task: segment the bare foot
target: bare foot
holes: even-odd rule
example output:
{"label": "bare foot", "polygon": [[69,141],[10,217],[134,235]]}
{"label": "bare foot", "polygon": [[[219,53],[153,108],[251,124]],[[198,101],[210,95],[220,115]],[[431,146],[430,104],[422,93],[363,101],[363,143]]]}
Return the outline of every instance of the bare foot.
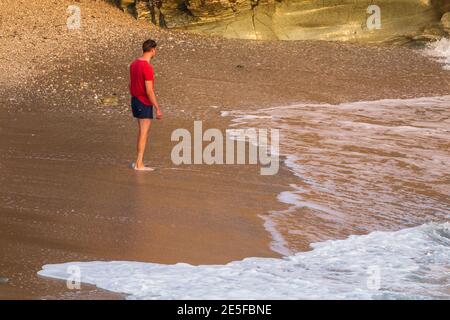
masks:
{"label": "bare foot", "polygon": [[154,168],[148,167],[143,165],[138,167],[137,168],[134,162],[131,164],[131,168],[132,168],[137,171],[154,171]]}

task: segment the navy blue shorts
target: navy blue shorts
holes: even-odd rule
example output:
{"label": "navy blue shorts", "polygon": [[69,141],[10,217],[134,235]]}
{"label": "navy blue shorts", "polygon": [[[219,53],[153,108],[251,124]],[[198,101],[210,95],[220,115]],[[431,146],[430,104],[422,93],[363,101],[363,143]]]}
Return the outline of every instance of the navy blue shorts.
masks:
{"label": "navy blue shorts", "polygon": [[144,119],[153,119],[153,106],[142,103],[138,98],[134,97],[132,97],[131,103],[131,107],[133,115],[135,118]]}

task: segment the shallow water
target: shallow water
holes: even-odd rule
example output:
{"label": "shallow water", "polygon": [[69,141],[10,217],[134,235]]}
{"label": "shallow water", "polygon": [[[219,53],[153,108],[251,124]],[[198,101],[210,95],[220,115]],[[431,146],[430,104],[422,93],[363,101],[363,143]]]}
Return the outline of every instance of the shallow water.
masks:
{"label": "shallow water", "polygon": [[443,38],[435,42],[428,44],[426,49],[424,51],[425,54],[437,60],[441,63],[443,64],[443,68],[447,70],[450,70],[450,39],[448,38]]}
{"label": "shallow water", "polygon": [[450,219],[450,173],[448,165],[450,161],[450,96],[439,97],[402,100],[387,100],[349,103],[337,105],[317,104],[298,104],[289,106],[265,109],[252,113],[233,112],[235,127],[280,128],[280,152],[288,158],[285,162],[298,178],[297,183],[291,185],[291,189],[278,195],[279,200],[290,205],[288,210],[271,214],[265,217],[267,229],[279,236],[274,236],[273,249],[284,254],[296,253],[306,242],[340,238],[344,235],[365,233],[377,230],[396,230],[429,222],[442,222]]}

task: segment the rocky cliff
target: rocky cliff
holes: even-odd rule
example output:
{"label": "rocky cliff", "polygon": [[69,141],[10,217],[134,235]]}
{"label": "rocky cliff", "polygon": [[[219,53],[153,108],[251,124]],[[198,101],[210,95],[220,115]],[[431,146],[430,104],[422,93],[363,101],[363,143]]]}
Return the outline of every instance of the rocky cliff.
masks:
{"label": "rocky cliff", "polygon": [[140,19],[146,19],[153,23],[163,27],[184,29],[207,34],[218,35],[231,38],[264,39],[280,39],[284,40],[297,39],[345,40],[381,42],[394,41],[405,41],[413,39],[432,39],[448,35],[450,0],[282,0],[118,0],[119,5]]}

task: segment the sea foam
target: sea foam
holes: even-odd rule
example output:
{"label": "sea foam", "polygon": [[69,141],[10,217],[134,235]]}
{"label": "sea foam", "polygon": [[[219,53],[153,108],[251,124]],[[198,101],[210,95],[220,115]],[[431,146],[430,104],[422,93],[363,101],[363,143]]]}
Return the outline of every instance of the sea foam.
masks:
{"label": "sea foam", "polygon": [[82,282],[95,285],[100,288],[124,294],[130,299],[450,299],[450,222],[441,224],[428,224],[393,232],[374,232],[367,235],[351,236],[344,240],[333,240],[312,244],[312,250],[280,259],[272,258],[249,258],[224,265],[203,265],[197,266],[181,263],[170,265],[151,263],[119,261],[107,262],[75,262],[60,264],[45,265],[38,274],[45,277],[66,280],[69,276],[70,267],[79,267]]}
{"label": "sea foam", "polygon": [[[272,234],[271,249],[283,255],[291,255],[295,237],[286,237],[286,231],[291,235],[297,232],[318,235],[316,242],[341,234],[340,228],[347,228],[348,235],[357,232],[367,233],[376,230],[389,231],[412,225],[420,225],[433,221],[444,222],[449,220],[450,212],[447,202],[440,200],[448,194],[447,183],[440,178],[447,175],[450,155],[447,149],[442,147],[450,137],[448,123],[450,96],[438,96],[407,99],[389,99],[332,104],[299,103],[251,111],[234,110],[223,116],[233,117],[231,127],[267,127],[280,129],[280,154],[286,158],[283,162],[298,179],[296,184],[291,184],[290,188],[278,195],[278,200],[290,206],[285,210],[261,214],[266,230]],[[381,176],[395,177],[397,182],[406,185],[410,183],[421,183],[429,190],[436,190],[436,194],[425,195],[410,188],[402,188],[396,191]],[[305,219],[317,219],[323,222],[325,226],[309,230],[305,229]],[[319,138],[311,142],[303,137],[314,134]],[[309,212],[309,216],[304,215],[305,210]],[[345,149],[355,145],[355,149]],[[344,167],[347,172],[340,172]]]}
{"label": "sea foam", "polygon": [[435,42],[429,44],[425,50],[425,53],[430,56],[435,58],[440,62],[444,64],[444,69],[449,70],[450,70],[450,39],[446,38],[443,38]]}

